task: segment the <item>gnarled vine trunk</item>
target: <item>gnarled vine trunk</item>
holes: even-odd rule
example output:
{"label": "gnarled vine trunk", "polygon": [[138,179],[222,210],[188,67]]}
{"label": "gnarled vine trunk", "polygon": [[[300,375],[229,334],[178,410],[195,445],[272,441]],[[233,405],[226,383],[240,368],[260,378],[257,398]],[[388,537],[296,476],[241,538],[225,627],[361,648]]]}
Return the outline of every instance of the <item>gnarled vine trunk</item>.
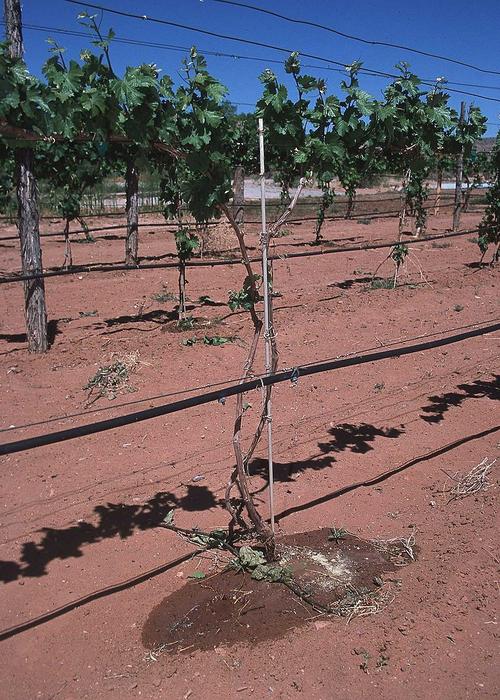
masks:
{"label": "gnarled vine trunk", "polygon": [[348,202],[345,219],[351,219],[352,217],[355,205],[356,197],[356,192],[350,192],[348,195]]}
{"label": "gnarled vine trunk", "polygon": [[21,5],[20,0],[4,0],[4,15],[6,27],[6,33],[9,44],[9,51],[11,56],[21,58],[23,54],[22,17],[21,16]]}
{"label": "gnarled vine trunk", "polygon": [[463,202],[463,212],[466,213],[468,212],[472,190],[472,184],[469,179],[470,178],[465,178],[466,182],[466,190]]}
{"label": "gnarled vine trunk", "polygon": [[89,231],[89,228],[86,222],[83,218],[84,217],[78,217],[77,220],[79,222],[82,229],[84,233],[86,240],[91,242],[94,240]]}
{"label": "gnarled vine trunk", "polygon": [[[235,508],[231,502],[231,490],[235,484],[238,488],[244,507],[259,539],[263,542],[268,558],[272,559],[274,555],[274,537],[270,528],[265,522],[255,506],[250,489],[247,472],[248,464],[259,440],[265,423],[265,413],[267,415],[266,398],[259,423],[249,450],[244,454],[241,442],[241,431],[244,413],[243,394],[238,394],[236,402],[236,414],[233,432],[233,447],[235,454],[236,465],[226,489],[225,500],[226,507],[232,517],[231,530],[236,525],[245,525],[244,521],[241,515],[241,509]],[[262,322],[258,316],[254,305],[258,295],[255,278],[242,232],[226,204],[221,206],[237,237],[243,262],[250,285],[250,291],[252,302],[249,311],[254,329],[253,337],[240,382],[243,383],[251,373],[262,328]]]}
{"label": "gnarled vine trunk", "polygon": [[186,296],[185,292],[186,278],[185,271],[186,269],[184,260],[180,260],[179,265],[179,272],[178,283],[179,295],[178,318],[180,322],[186,319]]}
{"label": "gnarled vine trunk", "polygon": [[[264,546],[268,560],[273,560],[275,555],[275,541],[273,531],[264,520],[256,508],[250,488],[248,476],[248,467],[269,418],[269,409],[272,387],[267,385],[263,390],[263,403],[258,423],[248,449],[244,453],[241,441],[241,433],[244,414],[243,394],[237,395],[235,420],[233,432],[233,443],[236,465],[225,491],[225,505],[232,518],[230,526],[232,532],[236,526],[247,527],[241,512],[245,509],[258,537]],[[249,311],[254,330],[253,337],[240,381],[241,384],[251,375],[263,324],[255,309],[255,302],[259,297],[254,274],[242,232],[229,208],[225,204],[220,207],[236,234],[244,267],[250,284],[251,304]],[[270,229],[270,238],[275,235],[279,227],[283,225],[295,206],[306,182],[302,178],[294,196],[283,213]],[[270,312],[269,337],[271,348],[270,373],[277,372],[278,356],[271,307]],[[231,491],[236,486],[241,497],[242,506],[233,505],[231,498]]]}
{"label": "gnarled vine trunk", "polygon": [[402,184],[402,204],[399,216],[399,233],[398,238],[401,239],[404,228],[406,224],[406,220],[408,211],[408,193],[407,188],[411,178],[411,167],[406,172]]}
{"label": "gnarled vine trunk", "polygon": [[434,210],[434,214],[435,216],[439,215],[441,198],[442,186],[443,171],[441,159],[439,156],[437,168],[436,189],[435,201]]}
{"label": "gnarled vine trunk", "polygon": [[[320,244],[321,240],[323,239],[322,230],[325,219],[327,209],[332,205],[335,194],[334,190],[328,185],[324,185],[322,197],[316,214],[315,233],[315,244]],[[292,209],[298,199],[297,198],[291,201]],[[287,213],[288,209],[284,211]],[[303,180],[301,180],[302,184]]]}
{"label": "gnarled vine trunk", "polygon": [[[452,230],[454,231],[458,231],[460,225],[460,221],[463,201],[462,190],[463,165],[464,157],[464,147],[462,145],[457,156],[455,176],[455,194],[453,215]],[[460,125],[463,125],[465,118],[465,102],[461,102]]]}

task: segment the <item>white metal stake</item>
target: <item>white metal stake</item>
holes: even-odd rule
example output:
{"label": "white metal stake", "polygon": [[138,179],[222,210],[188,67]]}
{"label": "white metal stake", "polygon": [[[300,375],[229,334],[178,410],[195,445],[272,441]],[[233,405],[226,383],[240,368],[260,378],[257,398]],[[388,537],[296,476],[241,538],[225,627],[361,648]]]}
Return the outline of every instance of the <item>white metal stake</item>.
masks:
{"label": "white metal stake", "polygon": [[[270,328],[271,306],[272,297],[270,293],[269,282],[268,250],[269,244],[266,216],[265,171],[264,144],[264,129],[263,118],[258,118],[258,125],[260,164],[261,213],[262,228],[261,237],[262,261],[263,294],[264,300],[264,328],[265,350],[265,366],[266,374],[271,374],[271,360],[272,354]],[[268,444],[268,466],[269,488],[269,504],[271,529],[274,534],[275,528],[274,501],[274,477],[272,443],[272,410],[271,399],[270,396],[265,407],[266,413]]]}

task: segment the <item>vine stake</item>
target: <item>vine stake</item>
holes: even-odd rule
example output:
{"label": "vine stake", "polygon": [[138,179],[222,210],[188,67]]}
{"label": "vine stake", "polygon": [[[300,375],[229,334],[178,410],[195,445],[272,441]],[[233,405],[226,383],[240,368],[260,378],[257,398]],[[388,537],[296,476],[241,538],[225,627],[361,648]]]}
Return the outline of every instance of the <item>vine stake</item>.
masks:
{"label": "vine stake", "polygon": [[[265,172],[264,131],[263,119],[259,117],[258,124],[260,168],[261,211],[262,229],[261,238],[262,260],[263,293],[264,301],[264,329],[265,351],[265,364],[266,374],[270,374],[272,370],[271,364],[272,360],[272,338],[273,330],[271,326],[272,302],[272,295],[270,291],[269,264],[268,257],[269,237],[267,228],[266,215]],[[274,535],[275,528],[274,507],[274,479],[272,437],[272,408],[270,392],[266,392],[265,407],[265,416],[267,424],[268,444],[269,504],[271,529]]]}

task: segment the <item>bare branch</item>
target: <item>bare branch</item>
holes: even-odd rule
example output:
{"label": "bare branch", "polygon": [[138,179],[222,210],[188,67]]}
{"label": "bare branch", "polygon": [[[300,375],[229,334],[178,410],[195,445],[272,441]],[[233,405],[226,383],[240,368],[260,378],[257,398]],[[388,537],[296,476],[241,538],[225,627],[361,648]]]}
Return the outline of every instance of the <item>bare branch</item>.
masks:
{"label": "bare branch", "polygon": [[299,198],[306,183],[305,178],[301,178],[296,192],[293,198],[285,210],[276,222],[270,226],[269,231],[269,236],[271,237],[275,236],[278,230],[286,221],[286,220],[292,212]]}

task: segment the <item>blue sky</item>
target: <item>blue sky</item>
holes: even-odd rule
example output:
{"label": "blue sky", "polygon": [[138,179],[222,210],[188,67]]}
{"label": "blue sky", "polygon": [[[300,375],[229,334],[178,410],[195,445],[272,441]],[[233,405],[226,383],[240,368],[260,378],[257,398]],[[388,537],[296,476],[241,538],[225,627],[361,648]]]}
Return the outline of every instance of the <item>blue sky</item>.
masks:
{"label": "blue sky", "polygon": [[[307,4],[301,0],[247,0],[252,4],[296,18],[315,21],[364,38],[402,44],[451,57],[494,71],[500,71],[498,32],[500,25],[500,1],[442,0],[438,2],[423,0],[409,3],[393,0],[359,0],[349,3],[336,0],[313,0]],[[396,49],[368,46],[314,28],[291,24],[282,20],[241,8],[216,3],[211,0],[182,0],[161,2],[153,0],[97,0],[97,4],[135,13],[148,15],[216,32],[238,36],[313,54],[346,63],[361,59],[368,68],[394,73],[394,63],[406,59],[418,75],[427,79],[443,76],[452,81],[475,84],[482,87],[454,87],[500,100],[500,75],[489,74]],[[284,53],[202,35],[190,31],[104,13],[101,28],[113,27],[118,37],[185,47],[195,44],[199,49],[257,57],[253,60],[207,56],[211,72],[229,88],[231,101],[240,103],[239,111],[249,110],[260,94],[259,73],[269,66],[283,76],[282,68],[271,62],[285,57]],[[67,48],[67,56],[77,58],[80,50],[90,44],[87,38],[60,35],[51,30],[36,31],[29,26],[85,31],[76,20],[79,9],[86,9],[85,2],[78,6],[59,0],[23,0],[23,16],[26,59],[31,69],[38,73],[47,55],[47,37],[51,36]],[[180,51],[115,43],[112,48],[113,65],[118,73],[127,65],[154,62],[175,79],[184,53]],[[451,102],[458,109],[461,99],[478,104],[489,119],[487,135],[495,135],[500,127],[500,103],[452,93]],[[341,77],[339,73],[317,68],[304,70],[327,79],[330,91],[335,92]],[[361,80],[362,87],[378,97],[388,80],[365,76]],[[303,58],[303,63],[321,65],[318,61]]]}

